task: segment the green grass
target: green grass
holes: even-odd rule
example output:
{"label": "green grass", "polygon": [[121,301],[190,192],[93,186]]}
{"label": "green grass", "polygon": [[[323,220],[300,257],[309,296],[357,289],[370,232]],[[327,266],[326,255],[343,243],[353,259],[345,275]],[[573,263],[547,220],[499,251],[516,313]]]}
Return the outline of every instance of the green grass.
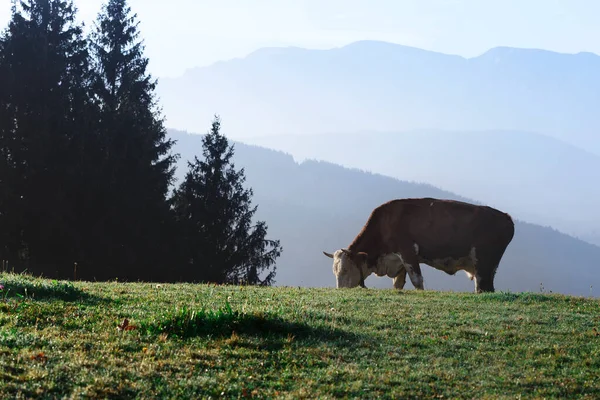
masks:
{"label": "green grass", "polygon": [[531,293],[471,294],[412,290],[267,288],[179,284],[175,285],[69,282],[36,279],[23,275],[0,274],[4,290],[0,292],[0,399],[9,398],[295,398],[573,398],[600,398],[600,300]]}

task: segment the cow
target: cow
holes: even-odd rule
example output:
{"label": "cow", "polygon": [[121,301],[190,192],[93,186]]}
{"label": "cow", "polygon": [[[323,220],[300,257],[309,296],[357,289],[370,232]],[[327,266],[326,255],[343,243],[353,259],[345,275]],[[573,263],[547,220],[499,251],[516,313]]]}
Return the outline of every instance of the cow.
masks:
{"label": "cow", "polygon": [[462,269],[474,283],[476,293],[495,291],[494,279],[499,263],[514,235],[514,223],[510,215],[488,206],[481,206],[459,201],[426,197],[418,198],[395,199],[382,204],[374,209],[362,229],[347,248],[337,250],[333,254],[323,251],[326,256],[333,259],[333,270],[338,288],[365,287],[364,280],[372,273],[394,279],[394,288],[403,290],[408,275],[414,287],[419,290],[424,290],[420,262],[452,275]]}

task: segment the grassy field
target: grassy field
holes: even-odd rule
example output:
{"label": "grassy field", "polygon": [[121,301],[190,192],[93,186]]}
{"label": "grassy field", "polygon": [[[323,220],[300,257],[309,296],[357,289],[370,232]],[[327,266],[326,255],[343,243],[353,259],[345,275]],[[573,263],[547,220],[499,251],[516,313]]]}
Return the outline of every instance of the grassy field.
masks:
{"label": "grassy field", "polygon": [[180,284],[176,285],[70,282],[35,279],[24,275],[0,274],[0,375],[0,398],[7,398],[340,398],[600,398],[600,300],[555,295],[498,293],[493,294],[449,293],[410,290],[267,288]]}

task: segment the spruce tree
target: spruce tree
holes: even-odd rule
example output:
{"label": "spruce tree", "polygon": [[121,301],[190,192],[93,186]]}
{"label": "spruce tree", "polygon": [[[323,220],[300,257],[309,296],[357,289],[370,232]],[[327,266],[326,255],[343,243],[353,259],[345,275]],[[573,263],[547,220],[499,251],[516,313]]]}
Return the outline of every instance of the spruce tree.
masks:
{"label": "spruce tree", "polygon": [[[220,118],[215,116],[211,131],[203,137],[203,161],[195,157],[193,162],[188,162],[189,169],[184,180],[174,194],[173,205],[182,238],[181,254],[192,274],[201,281],[219,283],[262,285],[273,285],[275,275],[275,261],[282,251],[279,240],[269,240],[265,238],[267,234],[267,224],[263,221],[252,222],[257,206],[251,206],[252,188],[244,188],[245,177],[243,168],[237,171],[233,162],[234,146],[228,144],[227,138],[220,133]],[[265,278],[260,276],[263,271],[267,271]]]}
{"label": "spruce tree", "polygon": [[172,234],[168,231],[170,214],[167,198],[169,187],[172,182],[176,157],[169,152],[174,142],[166,138],[166,131],[154,97],[154,91],[157,83],[147,71],[148,59],[143,56],[144,47],[139,35],[137,15],[132,13],[126,0],[108,0],[99,15],[91,39],[92,45],[91,50],[95,76],[93,87],[94,98],[100,110],[99,127],[102,158],[98,166],[100,170],[98,184],[103,194],[103,204],[98,207],[98,218],[93,225],[95,231],[105,234],[99,240],[99,253],[106,256],[106,266],[112,265],[114,273],[126,278],[168,279],[168,276],[160,276],[159,272],[167,269],[165,263],[169,262],[170,248],[167,241]]}
{"label": "spruce tree", "polygon": [[76,10],[70,0],[13,0],[11,21],[1,40],[0,51],[0,63],[2,86],[0,102],[0,213],[4,256],[15,266],[22,262],[33,270],[41,270],[52,274],[71,267],[78,254],[77,213],[79,187],[78,180],[82,169],[84,135],[89,125],[87,82],[88,72],[86,43],[82,36],[82,28],[75,20]]}

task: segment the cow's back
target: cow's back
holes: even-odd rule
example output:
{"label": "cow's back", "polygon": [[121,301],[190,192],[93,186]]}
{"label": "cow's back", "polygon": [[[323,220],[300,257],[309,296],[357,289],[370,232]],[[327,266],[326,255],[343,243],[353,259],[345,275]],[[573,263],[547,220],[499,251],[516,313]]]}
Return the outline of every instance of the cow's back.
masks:
{"label": "cow's back", "polygon": [[486,206],[480,206],[452,200],[442,200],[430,198],[392,200],[387,203],[387,220],[392,226],[388,225],[389,229],[395,230],[398,234],[393,236],[399,240],[408,240],[417,244],[420,248],[419,252],[426,256],[428,252],[433,257],[442,254],[449,256],[461,256],[468,253],[473,247],[482,249],[487,248],[502,248],[502,253],[514,235],[514,223],[509,215],[493,208]]}

